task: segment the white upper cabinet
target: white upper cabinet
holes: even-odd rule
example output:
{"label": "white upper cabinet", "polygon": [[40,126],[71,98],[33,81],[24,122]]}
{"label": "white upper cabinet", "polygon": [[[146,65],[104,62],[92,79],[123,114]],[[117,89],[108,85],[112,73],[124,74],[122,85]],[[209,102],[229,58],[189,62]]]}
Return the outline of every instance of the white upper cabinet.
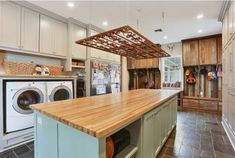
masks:
{"label": "white upper cabinet", "polygon": [[40,52],[45,53],[57,55],[67,56],[67,26],[66,24],[55,20],[49,17],[42,15],[40,17]]}
{"label": "white upper cabinet", "polygon": [[54,39],[54,53],[55,51],[56,55],[67,56],[67,55],[68,47],[67,49],[68,44],[68,40],[67,38],[68,34],[67,29],[68,31],[67,24],[64,23],[59,21],[54,20],[54,32],[55,30]]}
{"label": "white upper cabinet", "polygon": [[25,50],[38,52],[39,50],[39,14],[35,12],[25,8],[22,8],[21,21],[21,49]]}
{"label": "white upper cabinet", "polygon": [[13,48],[20,48],[20,23],[21,11],[21,7],[12,3],[8,2],[0,2],[0,45],[3,46]]}
{"label": "white upper cabinet", "polygon": [[86,29],[74,24],[71,24],[70,27],[70,36],[71,40],[70,38],[71,53],[73,58],[76,58],[85,60],[86,58],[86,47],[82,45],[81,45],[74,43],[78,40],[86,38]]}
{"label": "white upper cabinet", "polygon": [[40,52],[51,54],[54,54],[54,38],[53,21],[52,19],[46,16],[42,15],[40,17]]}
{"label": "white upper cabinet", "polygon": [[111,53],[107,53],[108,55],[108,60],[113,61],[117,63],[120,63],[120,55],[118,55]]}

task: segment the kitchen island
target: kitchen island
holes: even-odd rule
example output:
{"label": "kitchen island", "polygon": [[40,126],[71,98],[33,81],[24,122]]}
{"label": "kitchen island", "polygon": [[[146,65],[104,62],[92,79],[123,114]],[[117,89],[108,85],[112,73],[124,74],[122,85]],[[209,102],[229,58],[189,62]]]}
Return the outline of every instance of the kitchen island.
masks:
{"label": "kitchen island", "polygon": [[106,138],[114,134],[122,129],[126,129],[130,134],[130,144],[114,157],[126,157],[149,158],[155,157],[158,153],[176,124],[177,108],[177,94],[181,91],[177,90],[161,90],[140,89],[116,94],[110,94],[99,96],[95,96],[76,99],[56,102],[31,105],[35,112],[35,158],[106,158]]}

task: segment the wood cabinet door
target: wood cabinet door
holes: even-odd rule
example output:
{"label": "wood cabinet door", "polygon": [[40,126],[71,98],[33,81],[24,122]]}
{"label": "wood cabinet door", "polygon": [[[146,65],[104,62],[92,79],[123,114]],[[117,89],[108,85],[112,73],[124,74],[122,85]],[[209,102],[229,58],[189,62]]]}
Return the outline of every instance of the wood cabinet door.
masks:
{"label": "wood cabinet door", "polygon": [[33,11],[25,8],[22,8],[21,23],[21,49],[31,51],[39,52],[39,13]]}
{"label": "wood cabinet door", "polygon": [[212,65],[217,63],[217,47],[216,36],[215,38],[211,38],[199,40],[199,61],[200,65]]}
{"label": "wood cabinet door", "polygon": [[73,58],[76,58],[85,60],[86,58],[86,47],[82,45],[80,45],[75,43],[76,41],[81,39],[86,38],[86,29],[74,24],[71,24],[70,27],[70,44],[69,42],[71,49],[71,53]]}
{"label": "wood cabinet door", "polygon": [[145,59],[146,61],[146,68],[158,68],[159,66],[159,59],[157,58],[153,58],[149,59]]}
{"label": "wood cabinet door", "polygon": [[0,45],[5,47],[14,48],[20,49],[20,27],[21,7],[15,4],[10,2],[9,2],[4,1],[0,2]]}
{"label": "wood cabinet door", "polygon": [[200,102],[199,107],[200,109],[208,111],[218,111],[218,101],[213,101],[203,100],[198,101]]}
{"label": "wood cabinet door", "polygon": [[127,58],[127,67],[128,71],[130,69],[135,69],[135,60],[130,58]]}
{"label": "wood cabinet door", "polygon": [[182,45],[183,51],[183,65],[186,66],[193,66],[198,65],[198,40],[194,40],[196,41],[187,41],[183,42],[183,47]]}
{"label": "wood cabinet door", "polygon": [[135,61],[136,67],[136,69],[139,69],[146,68],[146,63],[147,63],[146,59],[139,59]]}
{"label": "wood cabinet door", "polygon": [[56,20],[54,20],[54,30],[53,28],[54,32],[54,51],[56,55],[67,56],[68,49],[68,45],[67,43],[68,39],[67,41],[68,31],[67,24]]}
{"label": "wood cabinet door", "polygon": [[217,64],[222,64],[222,37],[217,37]]}
{"label": "wood cabinet door", "polygon": [[50,18],[46,16],[42,15],[40,15],[40,52],[45,53],[51,54],[55,54],[54,47],[54,29],[53,31],[54,27],[54,23],[53,19]]}

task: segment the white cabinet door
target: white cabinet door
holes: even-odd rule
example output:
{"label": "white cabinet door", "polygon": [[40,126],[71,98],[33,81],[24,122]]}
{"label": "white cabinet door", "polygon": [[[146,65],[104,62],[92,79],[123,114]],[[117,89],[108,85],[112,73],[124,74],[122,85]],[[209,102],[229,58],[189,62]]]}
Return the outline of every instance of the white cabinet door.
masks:
{"label": "white cabinet door", "polygon": [[144,115],[144,120],[143,137],[143,157],[149,158],[153,158],[154,156],[154,138],[153,140],[154,132],[154,118],[153,111],[150,112]]}
{"label": "white cabinet door", "polygon": [[20,48],[20,20],[21,10],[20,6],[14,4],[10,2],[0,2],[0,46],[3,46],[13,48]]}
{"label": "white cabinet door", "polygon": [[171,107],[169,102],[166,108],[166,116],[167,116],[166,120],[165,120],[167,125],[166,126],[166,137],[167,137],[171,130]]}
{"label": "white cabinet door", "polygon": [[53,24],[54,26],[54,20],[46,16],[42,15],[40,17],[40,52],[45,53],[51,54],[55,54],[54,49],[54,32],[53,28],[54,30]]}
{"label": "white cabinet door", "polygon": [[28,9],[24,8],[22,8],[21,21],[21,49],[25,50],[38,52],[39,50],[39,13],[37,13]]}
{"label": "white cabinet door", "polygon": [[56,55],[67,56],[68,48],[67,49],[68,43],[67,45],[68,41],[67,38],[68,34],[67,29],[68,31],[67,26],[68,25],[64,23],[59,21],[53,20],[54,22],[53,28],[54,32],[54,51],[53,51]]}
{"label": "white cabinet door", "polygon": [[231,102],[230,106],[231,105],[230,111],[231,109],[232,120],[231,118],[231,123],[233,134],[235,134],[235,118],[234,120],[235,112],[235,90],[234,90],[230,92]]}
{"label": "white cabinet door", "polygon": [[108,59],[108,60],[113,61],[119,63],[120,63],[120,55],[118,55],[111,53],[107,53]]}
{"label": "white cabinet door", "polygon": [[156,157],[160,150],[161,146],[161,122],[162,124],[161,115],[161,109],[159,108],[160,109],[156,109],[154,113],[154,133],[153,137],[154,141],[154,157]]}
{"label": "white cabinet door", "polygon": [[86,37],[86,29],[78,26],[74,24],[71,24],[70,31],[70,37],[71,53],[73,58],[76,58],[85,60],[86,58],[86,47],[82,45],[76,44],[75,42],[81,39],[87,38]]}
{"label": "white cabinet door", "polygon": [[164,143],[165,139],[166,141],[167,131],[167,121],[166,123],[167,117],[167,109],[166,111],[167,105],[163,105],[162,109],[161,110],[161,115],[160,113],[161,117],[161,123],[162,121],[161,126],[161,142]]}

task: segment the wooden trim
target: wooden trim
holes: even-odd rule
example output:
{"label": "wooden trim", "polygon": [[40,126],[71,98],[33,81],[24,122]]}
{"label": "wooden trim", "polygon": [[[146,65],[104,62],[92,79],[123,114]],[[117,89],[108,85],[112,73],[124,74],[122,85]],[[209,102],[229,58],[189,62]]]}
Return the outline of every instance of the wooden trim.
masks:
{"label": "wooden trim", "polygon": [[216,35],[211,35],[199,37],[187,39],[180,40],[182,41],[182,44],[184,42],[197,40],[208,39],[209,38],[220,37],[223,35],[221,34],[214,34]]}
{"label": "wooden trim", "polygon": [[201,100],[214,101],[219,101],[217,102],[223,101],[219,98],[214,98],[200,97],[195,97],[187,96],[183,96],[183,99],[188,99]]}
{"label": "wooden trim", "polygon": [[92,36],[86,38],[75,42],[79,44],[97,49],[123,56],[136,59],[143,59],[152,58],[167,57],[171,55],[169,54],[163,50],[160,46],[153,43],[134,29],[127,25],[122,27],[114,29]]}

